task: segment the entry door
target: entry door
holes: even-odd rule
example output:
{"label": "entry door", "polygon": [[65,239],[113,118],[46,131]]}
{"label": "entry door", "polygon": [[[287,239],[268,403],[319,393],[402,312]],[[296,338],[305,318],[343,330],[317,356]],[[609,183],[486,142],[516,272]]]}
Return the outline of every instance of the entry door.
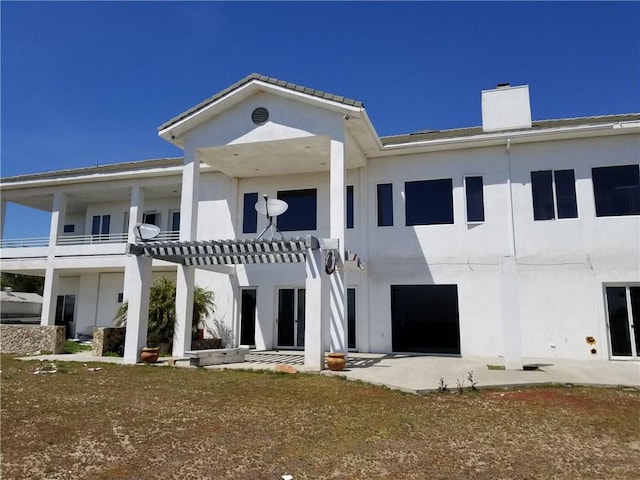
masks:
{"label": "entry door", "polygon": [[640,358],[640,286],[611,286],[605,288],[606,296],[607,308],[611,350],[611,356],[621,358]]}
{"label": "entry door", "polygon": [[278,290],[277,336],[278,347],[295,349],[304,347],[305,325],[305,289],[286,288]]}
{"label": "entry door", "polygon": [[57,298],[55,318],[55,325],[67,327],[65,333],[67,338],[74,338],[75,334],[74,329],[75,297],[75,295],[59,295]]}
{"label": "entry door", "polygon": [[255,347],[255,326],[256,304],[256,289],[243,289],[241,292],[241,308],[240,331],[240,344]]}

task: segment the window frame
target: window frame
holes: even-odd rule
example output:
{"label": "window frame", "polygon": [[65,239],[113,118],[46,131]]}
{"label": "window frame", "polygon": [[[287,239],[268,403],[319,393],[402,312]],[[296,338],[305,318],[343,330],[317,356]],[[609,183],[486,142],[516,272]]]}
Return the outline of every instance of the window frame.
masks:
{"label": "window frame", "polygon": [[[561,168],[559,169],[548,169],[534,170],[530,171],[530,177],[532,208],[533,218],[534,222],[543,221],[558,221],[575,220],[579,219],[579,215],[578,200],[576,184],[575,169],[571,168]],[[546,173],[550,174],[551,184],[550,183],[551,193],[551,205],[552,209],[550,218],[536,218],[536,214],[534,190],[534,174],[541,174]],[[573,177],[572,188],[572,194],[575,207],[575,216],[560,216],[560,209],[558,191],[558,183],[556,179],[559,172],[571,172]]]}
{"label": "window frame", "polygon": [[[405,181],[404,190],[405,202],[405,226],[421,226],[444,225],[455,225],[455,208],[453,194],[453,178],[449,177],[444,178],[438,178],[418,180]],[[451,209],[446,213],[450,213],[450,222],[449,220],[449,216],[447,216],[447,221],[441,221],[440,219],[425,221],[422,217],[416,221],[409,221],[410,210],[409,209],[409,186],[414,184],[417,188],[419,184],[435,184],[437,183],[439,184],[448,183],[449,188],[447,191],[450,196],[447,199],[447,207]],[[422,209],[423,215],[429,213],[426,210]]]}
{"label": "window frame", "polygon": [[[242,234],[248,234],[257,233],[257,226],[258,220],[257,215],[258,213],[255,208],[255,204],[258,202],[259,194],[258,192],[244,192],[243,195]],[[251,218],[247,218],[249,213]],[[251,204],[246,203],[254,201]]]}
{"label": "window frame", "polygon": [[637,213],[609,214],[599,214],[598,210],[598,201],[596,193],[596,183],[594,179],[594,171],[613,168],[636,167],[638,175],[636,177],[638,182],[639,198],[640,196],[640,164],[613,165],[607,165],[595,167],[591,167],[591,178],[594,208],[594,214],[596,218],[607,218],[630,217],[636,217],[640,215],[640,198],[635,199],[639,204]]}
{"label": "window frame", "polygon": [[[484,176],[480,174],[468,174],[464,175],[463,182],[464,195],[465,203],[465,218],[466,224],[471,225],[475,225],[482,224],[486,222],[486,211],[484,199]],[[469,220],[469,197],[467,183],[467,178],[479,178],[481,183],[481,187],[482,213],[482,220]]]}
{"label": "window frame", "polygon": [[[393,193],[393,183],[378,183],[376,186],[376,201],[377,223],[377,227],[389,227],[394,226],[394,216]],[[381,208],[381,203],[386,200],[389,202],[388,209]],[[388,219],[385,214],[385,210],[388,210]]]}
{"label": "window frame", "polygon": [[309,188],[294,188],[283,190],[278,190],[276,193],[276,198],[283,200],[282,196],[294,192],[313,192],[313,210],[314,208],[313,221],[308,224],[303,226],[313,228],[294,228],[289,225],[281,225],[282,219],[284,218],[288,218],[287,214],[290,214],[296,207],[292,208],[291,200],[284,199],[288,204],[288,209],[282,215],[278,216],[276,222],[278,230],[282,232],[295,232],[316,231],[318,226],[318,189],[314,186]]}
{"label": "window frame", "polygon": [[345,209],[346,207],[345,217],[346,229],[353,229],[355,224],[355,198],[354,185],[347,185],[345,195]]}

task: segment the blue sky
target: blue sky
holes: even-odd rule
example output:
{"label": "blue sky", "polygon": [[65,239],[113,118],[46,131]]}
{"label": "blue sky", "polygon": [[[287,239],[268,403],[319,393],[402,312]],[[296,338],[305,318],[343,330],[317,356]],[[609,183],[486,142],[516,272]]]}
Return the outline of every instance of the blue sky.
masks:
{"label": "blue sky", "polygon": [[[157,126],[254,71],[263,74],[363,101],[380,136],[422,130],[480,125],[480,91],[502,82],[530,85],[533,118],[544,119],[640,111],[640,2],[406,2],[287,2],[281,3],[205,2],[1,2],[1,177],[67,168],[180,155],[181,151],[157,137]],[[46,220],[27,227],[20,209],[9,207],[4,238],[47,234]]]}

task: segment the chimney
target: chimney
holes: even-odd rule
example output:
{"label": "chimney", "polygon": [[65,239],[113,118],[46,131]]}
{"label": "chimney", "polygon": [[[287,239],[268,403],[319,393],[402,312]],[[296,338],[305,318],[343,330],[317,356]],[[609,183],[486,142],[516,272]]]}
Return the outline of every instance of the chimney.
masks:
{"label": "chimney", "polygon": [[502,83],[497,85],[496,89],[482,91],[482,124],[484,132],[496,132],[516,129],[531,128],[532,125],[529,92],[529,85],[511,87],[509,83]]}

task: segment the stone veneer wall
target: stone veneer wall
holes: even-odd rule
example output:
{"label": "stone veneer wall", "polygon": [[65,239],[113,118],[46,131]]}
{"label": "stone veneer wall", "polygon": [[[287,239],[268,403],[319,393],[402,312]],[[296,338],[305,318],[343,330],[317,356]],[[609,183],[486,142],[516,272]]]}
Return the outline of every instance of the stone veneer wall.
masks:
{"label": "stone veneer wall", "polygon": [[92,349],[93,356],[102,356],[109,352],[114,352],[119,353],[123,351],[125,339],[125,327],[96,327],[93,332]]}
{"label": "stone veneer wall", "polygon": [[35,354],[42,352],[53,353],[64,353],[65,349],[64,345],[66,334],[66,328],[62,326],[20,325],[0,325],[0,352],[26,355]]}

